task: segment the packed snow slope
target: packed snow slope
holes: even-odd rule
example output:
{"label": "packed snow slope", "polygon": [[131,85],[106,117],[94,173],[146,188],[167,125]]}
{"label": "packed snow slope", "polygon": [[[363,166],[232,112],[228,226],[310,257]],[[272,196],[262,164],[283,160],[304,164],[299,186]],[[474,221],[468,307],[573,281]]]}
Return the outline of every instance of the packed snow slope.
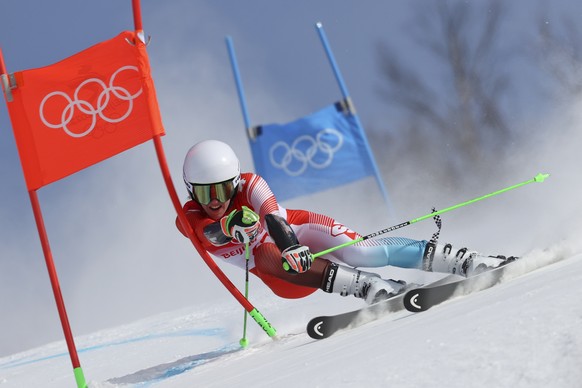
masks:
{"label": "packed snow slope", "polygon": [[[242,350],[238,344],[242,334],[243,310],[235,305],[201,305],[77,338],[81,363],[90,387],[312,387],[509,387],[582,387],[582,303],[578,300],[582,294],[582,254],[571,244],[565,242],[551,248],[527,254],[498,285],[490,289],[451,300],[423,313],[398,312],[356,328],[339,332],[326,340],[316,341],[305,335],[304,326],[313,315],[328,314],[361,306],[361,301],[345,297],[345,303],[328,303],[338,296],[318,293],[313,297],[298,301],[285,301],[267,294],[257,295],[255,304],[278,330],[278,340],[272,340],[250,319],[247,334],[249,346]],[[0,359],[0,387],[76,387],[65,343],[61,341]],[[410,271],[406,274],[411,279],[427,275]]]}

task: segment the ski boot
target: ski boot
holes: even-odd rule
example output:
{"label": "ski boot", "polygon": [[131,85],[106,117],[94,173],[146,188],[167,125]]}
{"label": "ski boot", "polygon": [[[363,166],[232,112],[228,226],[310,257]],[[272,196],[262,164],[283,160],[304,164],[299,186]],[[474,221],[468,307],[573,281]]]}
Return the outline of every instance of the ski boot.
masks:
{"label": "ski boot", "polygon": [[429,271],[455,274],[466,277],[473,276],[491,269],[496,268],[504,263],[516,260],[517,258],[512,256],[508,257],[502,255],[492,256],[486,256],[474,251],[468,251],[467,248],[456,249],[450,244],[441,245],[428,242],[425,248],[423,259],[423,268]]}
{"label": "ski boot", "polygon": [[404,288],[407,283],[401,280],[397,281],[390,279],[382,279],[378,274],[362,271],[349,267],[334,263],[330,263],[325,272],[323,290],[329,293],[338,293],[342,296],[354,295],[355,297],[364,299],[367,304],[373,304],[385,299],[400,293]]}

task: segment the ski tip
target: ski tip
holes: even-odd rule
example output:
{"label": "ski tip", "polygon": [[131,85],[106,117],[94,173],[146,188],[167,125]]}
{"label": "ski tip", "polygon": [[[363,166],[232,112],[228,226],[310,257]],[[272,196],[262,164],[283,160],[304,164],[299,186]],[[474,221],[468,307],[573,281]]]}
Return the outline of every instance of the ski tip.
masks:
{"label": "ski tip", "polygon": [[411,312],[419,312],[427,310],[429,308],[424,306],[424,303],[421,302],[423,290],[419,288],[420,289],[413,289],[407,292],[403,300],[404,307]]}
{"label": "ski tip", "polygon": [[547,178],[551,175],[550,174],[546,174],[540,173],[536,175],[534,179],[535,182],[542,182]]}
{"label": "ski tip", "polygon": [[311,319],[307,326],[307,332],[310,337],[314,339],[323,339],[329,337],[330,333],[328,332],[326,323],[327,319],[324,317],[318,317]]}

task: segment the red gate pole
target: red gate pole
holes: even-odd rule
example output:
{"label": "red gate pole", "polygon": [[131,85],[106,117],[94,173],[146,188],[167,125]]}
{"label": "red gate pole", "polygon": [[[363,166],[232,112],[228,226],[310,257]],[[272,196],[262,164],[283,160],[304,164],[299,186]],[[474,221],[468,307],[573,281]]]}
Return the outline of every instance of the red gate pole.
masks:
{"label": "red gate pole", "polygon": [[73,367],[76,381],[79,388],[84,388],[87,386],[83,372],[80,363],[73,336],[61,291],[56,269],[54,262],[39,203],[36,191],[32,190],[29,193],[31,204],[38,231],[45,260],[52,288],[67,346],[70,357]]}
{"label": "red gate pole", "polygon": [[[61,291],[56,269],[53,258],[37,194],[35,190],[30,190],[29,195],[38,232],[53,292],[66,342],[71,361],[73,366],[76,383],[78,388],[86,388],[87,386],[85,378],[80,363],[74,341],[65,306]],[[2,53],[0,49],[0,76],[4,79],[8,76]],[[7,102],[9,104],[10,85],[8,80],[4,85]]]}

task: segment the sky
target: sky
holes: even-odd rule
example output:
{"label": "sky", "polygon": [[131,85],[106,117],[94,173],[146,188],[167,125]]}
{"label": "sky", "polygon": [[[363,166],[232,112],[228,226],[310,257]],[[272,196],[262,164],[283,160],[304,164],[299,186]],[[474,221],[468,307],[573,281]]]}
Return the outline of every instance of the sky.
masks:
{"label": "sky", "polygon": [[[531,252],[507,269],[500,284],[486,290],[451,300],[418,314],[402,311],[390,313],[378,320],[338,332],[325,340],[312,340],[305,331],[306,323],[314,316],[332,314],[361,307],[362,300],[317,294],[308,300],[277,302],[265,292],[255,296],[264,313],[277,330],[277,340],[271,340],[253,321],[246,332],[248,346],[242,350],[238,342],[242,335],[242,310],[233,310],[224,302],[185,308],[80,336],[78,340],[82,369],[90,388],[137,387],[161,388],[202,386],[209,387],[350,387],[366,385],[375,387],[528,388],[580,388],[582,353],[582,305],[577,303],[582,287],[582,255],[572,253],[580,248],[580,243],[571,241]],[[74,387],[74,379],[64,341],[60,340],[46,345],[5,357],[0,357],[0,386],[7,388],[41,385],[47,388]],[[423,275],[416,270],[410,277]],[[289,317],[290,308],[296,313]]]}
{"label": "sky", "polygon": [[[416,53],[407,41],[413,11],[408,2],[371,0],[365,1],[295,1],[284,5],[263,1],[142,1],[142,17],[146,34],[152,37],[148,50],[166,134],[163,141],[174,183],[183,199],[187,195],[181,183],[181,165],[187,149],[196,142],[210,137],[229,142],[238,154],[244,170],[252,170],[251,158],[225,43],[226,35],[233,38],[252,124],[286,122],[320,109],[341,96],[314,27],[321,21],[365,128],[381,128],[391,121],[378,97],[379,73],[376,46],[386,39],[399,54],[416,60]],[[152,144],[147,143],[37,191],[39,197],[73,334],[84,334],[155,314],[215,300],[237,306],[230,296],[213,277],[188,241],[175,230],[173,209],[161,176]],[[426,214],[435,203],[443,207],[532,178],[540,169],[553,168],[554,183],[527,189],[464,213],[451,214],[446,220],[447,235],[479,249],[515,250],[517,254],[553,243],[578,227],[571,224],[580,188],[571,186],[579,145],[577,100],[557,111],[539,118],[537,106],[525,110],[535,99],[529,95],[520,106],[520,114],[530,123],[548,128],[547,132],[533,136],[511,160],[516,169],[477,188],[462,187],[454,198],[439,198],[439,187],[422,187],[414,180],[414,199],[422,192],[431,200],[410,201],[407,182],[385,182],[399,216],[385,216],[380,196],[368,188],[372,181],[284,203],[288,207],[304,207],[334,216],[364,234]],[[0,267],[0,356],[63,338],[5,104],[0,104]],[[12,0],[3,2],[0,44],[8,72],[46,66],[133,27],[131,1],[107,0],[97,2]],[[507,34],[519,42],[522,24],[533,20],[529,1],[515,1],[513,6],[524,10],[514,14]],[[547,22],[559,23],[561,14],[581,15],[582,5],[574,1],[552,1]],[[435,228],[429,224],[405,231],[409,237],[428,238]],[[240,285],[243,274],[226,266],[222,269]],[[384,153],[384,144],[374,147]]]}

